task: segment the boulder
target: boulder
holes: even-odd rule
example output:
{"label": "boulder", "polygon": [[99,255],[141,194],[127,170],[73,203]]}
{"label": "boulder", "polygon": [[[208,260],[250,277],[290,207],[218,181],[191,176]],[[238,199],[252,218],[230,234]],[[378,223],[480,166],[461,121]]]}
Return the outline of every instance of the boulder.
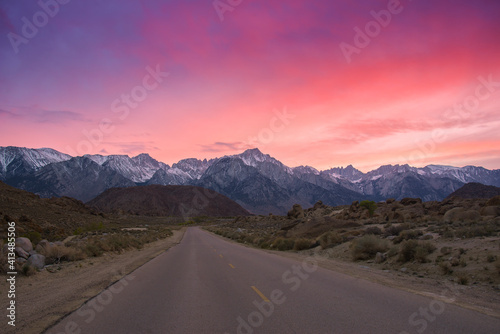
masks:
{"label": "boulder", "polygon": [[314,210],[321,209],[319,208],[323,208],[326,206],[322,203],[321,199],[320,201],[316,202],[313,207]]}
{"label": "boulder", "polygon": [[419,198],[402,198],[400,202],[401,204],[406,206],[408,205],[421,204],[422,202],[423,201]]}
{"label": "boulder", "polygon": [[29,258],[30,254],[21,247],[15,247],[15,253],[20,257],[27,259]]}
{"label": "boulder", "polygon": [[496,196],[491,198],[486,202],[486,206],[500,206],[500,196]]}
{"label": "boulder", "polygon": [[461,207],[457,207],[455,208],[447,210],[443,217],[444,222],[453,222],[458,221],[458,216],[464,212],[465,210],[465,209]]}
{"label": "boulder", "polygon": [[294,204],[292,209],[289,212],[288,210],[288,214],[287,214],[289,218],[295,218],[293,219],[303,218],[304,216],[304,211],[301,205],[299,204]]}
{"label": "boulder", "polygon": [[358,210],[359,208],[359,201],[353,201],[351,205],[350,204],[349,212],[354,212]]}
{"label": "boulder", "polygon": [[49,248],[51,243],[48,240],[44,239],[42,240],[38,243],[37,247],[39,246],[45,248]]}
{"label": "boulder", "polygon": [[491,216],[496,217],[500,216],[500,206],[487,206],[482,209],[481,210],[481,216]]}
{"label": "boulder", "polygon": [[16,243],[15,241],[16,247],[20,247],[24,249],[27,252],[31,252],[29,251],[33,250],[33,246],[31,242],[28,238],[22,237],[18,237],[20,238],[16,238]]}
{"label": "boulder", "polygon": [[419,236],[419,239],[424,240],[430,240],[434,239],[434,237],[432,233],[427,233],[423,234],[420,238]]}
{"label": "boulder", "polygon": [[17,257],[19,258],[16,258],[16,263],[21,265],[25,263],[26,263],[27,259],[21,257]]}
{"label": "boulder", "polygon": [[386,200],[386,204],[391,204],[395,202],[395,199],[394,198],[390,198]]}
{"label": "boulder", "polygon": [[466,210],[463,208],[459,207],[448,210],[445,214],[443,218],[444,222],[468,222],[481,220],[481,216],[479,212],[475,210]]}
{"label": "boulder", "polygon": [[384,262],[387,258],[387,255],[385,253],[377,252],[375,258],[375,263],[380,263]]}
{"label": "boulder", "polygon": [[459,219],[462,221],[467,222],[472,222],[481,221],[481,217],[480,213],[476,210],[468,210],[463,213],[464,214],[459,215]]}
{"label": "boulder", "polygon": [[27,264],[32,266],[38,269],[43,269],[45,265],[45,256],[44,256],[40,254],[36,254],[31,256],[30,256],[27,261]]}

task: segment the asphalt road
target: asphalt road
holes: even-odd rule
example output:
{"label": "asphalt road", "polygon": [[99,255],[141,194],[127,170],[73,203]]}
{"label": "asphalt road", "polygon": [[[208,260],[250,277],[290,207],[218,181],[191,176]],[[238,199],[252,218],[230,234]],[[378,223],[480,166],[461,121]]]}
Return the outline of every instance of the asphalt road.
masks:
{"label": "asphalt road", "polygon": [[[299,262],[226,241],[198,228],[189,228],[180,244],[170,249],[111,286],[50,329],[45,333],[135,333],[246,333],[368,333],[372,334],[381,333],[500,333],[500,320],[483,314],[446,303],[373,283],[317,267],[313,258],[303,262]],[[444,297],[453,298],[453,286],[443,291]]]}

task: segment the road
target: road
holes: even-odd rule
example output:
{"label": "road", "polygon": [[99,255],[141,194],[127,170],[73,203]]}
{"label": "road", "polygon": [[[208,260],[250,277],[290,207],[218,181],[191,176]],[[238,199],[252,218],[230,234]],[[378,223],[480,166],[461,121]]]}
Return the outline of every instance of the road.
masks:
{"label": "road", "polygon": [[[64,319],[45,333],[124,333],[187,333],[191,334],[206,333],[371,333],[441,333],[499,333],[500,323],[499,319],[443,302],[370,282],[318,267],[313,258],[300,262],[226,241],[199,228],[195,227],[188,229],[181,243],[157,257],[113,285]],[[447,297],[453,298],[453,288],[442,293]]]}

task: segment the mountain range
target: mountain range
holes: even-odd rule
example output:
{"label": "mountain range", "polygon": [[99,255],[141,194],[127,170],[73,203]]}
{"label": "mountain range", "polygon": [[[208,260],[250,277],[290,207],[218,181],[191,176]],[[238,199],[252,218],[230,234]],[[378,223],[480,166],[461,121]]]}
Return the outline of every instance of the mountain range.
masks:
{"label": "mountain range", "polygon": [[467,183],[473,182],[500,187],[500,170],[491,170],[474,166],[459,167],[432,165],[420,168],[403,165],[385,165],[366,173],[361,172],[351,165],[322,171],[309,166],[289,167],[256,148],[247,150],[242,153],[209,160],[201,160],[193,158],[181,160],[171,166],[156,160],[147,154],[130,157],[126,155],[87,155],[74,157],[49,148],[33,149],[9,146],[0,148],[0,180],[15,187],[36,193],[43,197],[68,196],[87,202],[108,189],[116,187],[129,187],[137,185],[194,185],[214,190],[230,198],[252,213],[259,214],[284,214],[294,203],[309,207],[319,200],[328,205],[348,204],[355,200],[369,199],[378,201],[390,198],[418,197],[425,201],[441,200]]}

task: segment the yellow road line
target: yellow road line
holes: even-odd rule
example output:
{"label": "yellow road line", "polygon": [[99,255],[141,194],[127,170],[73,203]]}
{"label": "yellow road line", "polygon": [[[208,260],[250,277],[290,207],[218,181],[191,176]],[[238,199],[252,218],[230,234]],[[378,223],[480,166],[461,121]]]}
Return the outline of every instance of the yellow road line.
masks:
{"label": "yellow road line", "polygon": [[251,287],[265,302],[269,302],[270,300],[261,292],[254,286],[251,286]]}
{"label": "yellow road line", "polygon": [[235,267],[231,264],[228,265],[232,268],[235,269]]}
{"label": "yellow road line", "polygon": [[221,254],[219,254],[220,258],[223,258],[223,255]]}

